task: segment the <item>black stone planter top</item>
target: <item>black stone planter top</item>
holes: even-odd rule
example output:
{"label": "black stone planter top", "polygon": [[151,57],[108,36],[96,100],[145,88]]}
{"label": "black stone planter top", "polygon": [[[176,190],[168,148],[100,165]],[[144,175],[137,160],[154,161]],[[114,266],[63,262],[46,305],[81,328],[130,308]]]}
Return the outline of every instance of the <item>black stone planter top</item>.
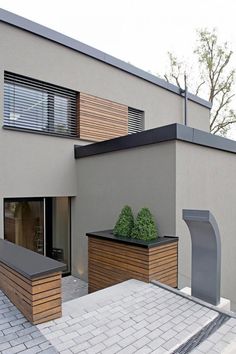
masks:
{"label": "black stone planter top", "polygon": [[170,236],[159,237],[155,240],[147,241],[140,240],[132,238],[119,237],[114,235],[112,230],[103,230],[105,231],[90,232],[86,234],[86,236],[91,237],[99,238],[117,242],[122,243],[138,246],[146,248],[150,248],[158,246],[165,244],[176,242],[178,242],[178,237]]}
{"label": "black stone planter top", "polygon": [[52,259],[10,242],[2,239],[0,239],[0,261],[7,266],[29,279],[33,279],[41,276],[48,275],[53,273],[60,272],[66,268],[65,264]]}

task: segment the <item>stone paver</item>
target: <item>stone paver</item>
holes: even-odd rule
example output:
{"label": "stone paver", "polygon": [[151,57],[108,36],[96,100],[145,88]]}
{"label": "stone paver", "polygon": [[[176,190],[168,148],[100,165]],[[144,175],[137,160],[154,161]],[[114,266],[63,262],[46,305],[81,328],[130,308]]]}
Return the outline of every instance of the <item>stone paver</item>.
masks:
{"label": "stone paver", "polygon": [[[133,280],[126,282],[72,301],[63,303],[64,319],[52,321],[37,327],[49,341],[53,339],[58,339],[59,343],[53,342],[54,347],[60,352],[66,348],[70,349],[73,354],[81,351],[85,353],[94,353],[99,352],[104,353],[115,352],[134,353],[140,351],[144,348],[144,352],[155,352],[166,353],[174,350],[217,316],[217,312],[200,305],[196,306],[194,302],[184,298],[152,284],[148,284]],[[178,327],[180,323],[184,323],[184,327]],[[180,321],[175,320],[180,316]],[[193,326],[194,322],[199,325]],[[73,346],[74,341],[77,345]]]}
{"label": "stone paver", "polygon": [[[184,343],[217,316],[217,312],[158,286],[133,280],[128,281],[92,294],[68,301],[63,302],[63,317],[59,319],[35,326],[31,325],[10,302],[4,294],[0,291],[0,309],[4,310],[0,315],[0,353],[5,354],[23,353],[28,354],[40,353],[49,354],[59,353],[63,354],[76,353],[101,353],[108,354],[123,353],[127,354],[132,353],[170,353]],[[194,354],[211,353],[224,353],[232,354],[236,352],[232,350],[232,344],[236,339],[236,319],[230,319],[203,343],[198,346],[193,352]]]}
{"label": "stone paver", "polygon": [[40,348],[40,344],[47,344],[47,349],[51,348],[50,349],[51,353],[57,353],[56,349],[53,348],[51,343],[45,338],[36,326],[30,324],[21,314],[18,310],[0,290],[0,300],[1,308],[6,310],[1,313],[0,320],[2,333],[0,336],[0,353],[5,354],[23,353],[27,354],[42,353],[47,354],[44,349]]}

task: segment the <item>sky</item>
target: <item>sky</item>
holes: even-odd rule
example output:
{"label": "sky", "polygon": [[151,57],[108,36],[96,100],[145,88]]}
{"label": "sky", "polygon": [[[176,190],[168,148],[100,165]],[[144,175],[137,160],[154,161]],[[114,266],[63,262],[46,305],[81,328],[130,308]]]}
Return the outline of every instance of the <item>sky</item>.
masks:
{"label": "sky", "polygon": [[[152,73],[159,76],[163,75],[168,68],[167,51],[172,52],[182,59],[191,62],[192,52],[196,42],[196,28],[217,29],[219,40],[228,41],[231,48],[236,53],[236,32],[235,28],[236,0],[200,0],[196,1],[186,0],[109,0],[20,0],[0,0],[0,7],[51,28],[76,39]],[[232,57],[236,68],[236,54]]]}

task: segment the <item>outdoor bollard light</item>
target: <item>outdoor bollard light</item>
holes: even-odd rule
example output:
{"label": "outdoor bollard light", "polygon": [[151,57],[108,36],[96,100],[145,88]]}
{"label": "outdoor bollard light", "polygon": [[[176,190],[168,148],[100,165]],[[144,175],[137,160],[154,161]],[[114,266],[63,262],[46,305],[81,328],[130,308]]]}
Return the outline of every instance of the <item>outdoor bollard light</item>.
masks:
{"label": "outdoor bollard light", "polygon": [[186,223],[190,232],[192,244],[192,254],[191,295],[209,303],[217,306],[220,302],[221,267],[221,244],[220,235],[217,223],[210,211],[206,210],[193,210],[183,209],[183,219]]}

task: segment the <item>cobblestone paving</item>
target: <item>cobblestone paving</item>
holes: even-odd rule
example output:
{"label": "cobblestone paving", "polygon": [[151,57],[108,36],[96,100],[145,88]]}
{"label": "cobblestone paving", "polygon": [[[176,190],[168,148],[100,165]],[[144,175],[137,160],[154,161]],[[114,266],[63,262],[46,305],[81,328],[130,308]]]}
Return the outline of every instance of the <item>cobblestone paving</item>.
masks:
{"label": "cobblestone paving", "polygon": [[87,296],[73,301],[73,305],[65,302],[64,307],[67,313],[63,318],[37,326],[42,333],[61,354],[73,353],[123,353],[127,354],[132,353],[170,353],[202,328],[217,316],[216,312],[154,285],[132,280],[102,291],[99,298],[96,293]]}
{"label": "cobblestone paving", "polygon": [[[143,354],[148,353],[163,354],[170,353],[177,348],[217,316],[217,312],[152,284],[148,284],[133,280],[131,280],[110,288],[63,303],[63,317],[59,319],[35,326],[31,325],[0,291],[0,354],[24,353],[32,354],[37,353],[49,354],[54,353],[68,354],[75,353],[93,354],[98,353],[111,354],[115,353],[126,354],[132,353]],[[192,353],[197,354],[207,353],[212,354],[218,353],[236,338],[236,319],[231,319]]]}
{"label": "cobblestone paving", "polygon": [[38,353],[51,354],[58,352],[53,348],[51,343],[45,337],[36,326],[30,324],[20,312],[16,308],[0,290],[0,354],[9,354],[20,353],[31,354]]}

